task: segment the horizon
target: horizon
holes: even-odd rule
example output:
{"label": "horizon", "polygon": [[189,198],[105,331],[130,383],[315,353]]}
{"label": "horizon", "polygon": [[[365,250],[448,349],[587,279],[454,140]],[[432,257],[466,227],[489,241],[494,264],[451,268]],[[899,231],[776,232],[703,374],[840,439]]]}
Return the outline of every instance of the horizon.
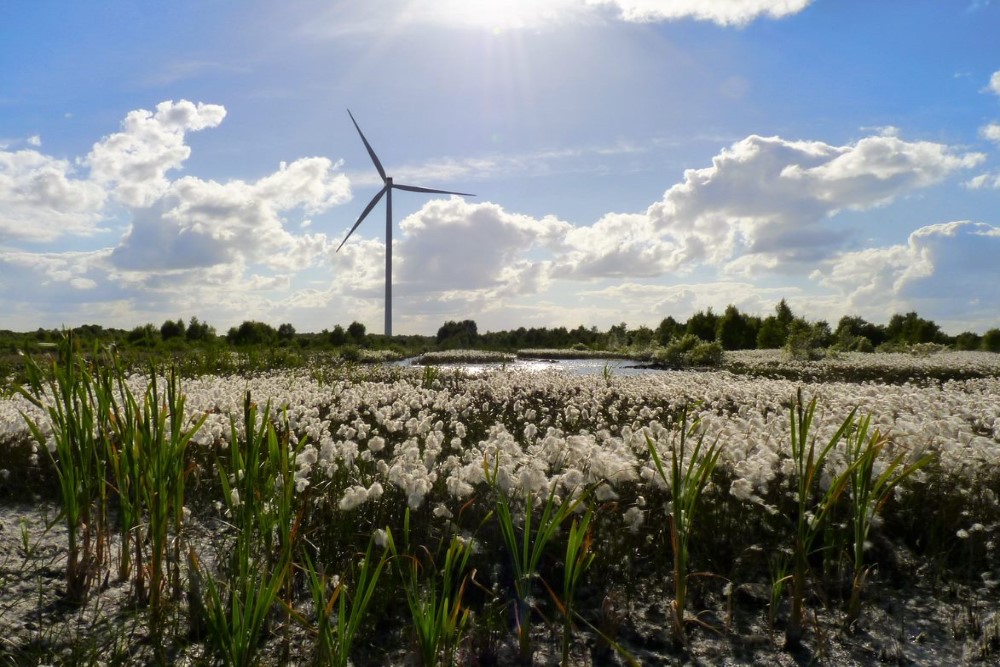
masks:
{"label": "horizon", "polygon": [[382,183],[347,113],[348,106],[388,174],[403,183],[478,194],[473,200],[412,193],[393,198],[394,334],[431,336],[444,321],[473,319],[485,332],[528,328],[648,326],[733,304],[744,314],[766,317],[784,297],[795,314],[814,322],[855,315],[882,326],[893,314],[918,313],[951,335],[1000,327],[1000,39],[1000,3],[920,0],[902,5],[851,0],[749,0],[739,3],[552,0],[305,2],[284,8],[259,1],[147,6],[58,2],[7,6],[5,25],[18,27],[0,45],[8,69],[0,81],[0,330],[25,331],[91,324],[122,329],[193,316],[223,331],[250,319],[316,333],[358,320],[374,335],[382,331],[385,242],[378,207],[337,254],[335,250]]}

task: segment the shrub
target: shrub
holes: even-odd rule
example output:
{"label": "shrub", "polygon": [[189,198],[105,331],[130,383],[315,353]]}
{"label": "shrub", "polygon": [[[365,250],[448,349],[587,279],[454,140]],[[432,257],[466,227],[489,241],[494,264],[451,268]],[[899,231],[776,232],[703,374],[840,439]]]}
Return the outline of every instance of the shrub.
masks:
{"label": "shrub", "polygon": [[704,342],[700,343],[687,353],[685,359],[688,366],[720,366],[723,360],[723,349],[720,343],[716,342]]}
{"label": "shrub", "polygon": [[982,349],[986,351],[995,352],[1000,352],[1000,329],[989,329],[983,336],[982,341]]}
{"label": "shrub", "polygon": [[786,356],[796,360],[818,360],[825,356],[822,346],[825,332],[821,330],[819,325],[810,325],[803,320],[794,320],[791,325],[783,348]]}
{"label": "shrub", "polygon": [[722,363],[723,351],[721,344],[717,342],[704,342],[697,336],[693,334],[686,334],[680,338],[672,340],[667,346],[656,351],[653,355],[653,361],[660,365],[676,368],[688,366],[717,366]]}

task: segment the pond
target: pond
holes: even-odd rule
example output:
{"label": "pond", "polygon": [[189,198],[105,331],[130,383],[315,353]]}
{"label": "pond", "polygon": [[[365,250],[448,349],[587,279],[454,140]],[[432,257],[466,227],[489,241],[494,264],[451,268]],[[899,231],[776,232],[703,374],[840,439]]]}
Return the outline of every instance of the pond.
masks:
{"label": "pond", "polygon": [[[532,372],[538,372],[555,370],[572,375],[603,375],[607,367],[613,375],[632,376],[658,371],[656,369],[633,360],[608,358],[591,358],[587,359],[518,359],[504,363],[499,362],[487,363],[458,363],[438,364],[442,368],[458,368],[469,374],[476,374],[486,371],[504,368],[508,369]],[[418,363],[415,357],[393,363],[405,367],[419,367],[423,365]]]}

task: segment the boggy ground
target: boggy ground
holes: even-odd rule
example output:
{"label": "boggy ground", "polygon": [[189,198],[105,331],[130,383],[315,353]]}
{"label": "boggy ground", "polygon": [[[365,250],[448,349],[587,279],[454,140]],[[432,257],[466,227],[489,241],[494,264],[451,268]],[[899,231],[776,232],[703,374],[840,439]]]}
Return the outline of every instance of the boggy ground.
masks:
{"label": "boggy ground", "polygon": [[[897,549],[895,566],[913,577],[892,576],[870,587],[861,620],[850,629],[843,628],[839,601],[812,599],[808,605],[806,636],[802,648],[794,652],[783,650],[783,620],[788,612],[783,601],[773,628],[769,624],[770,591],[766,585],[733,583],[730,587],[714,578],[692,579],[689,609],[698,611],[698,622],[691,622],[689,646],[674,647],[669,635],[667,582],[639,577],[632,591],[616,588],[604,594],[592,585],[579,590],[580,607],[597,610],[588,617],[641,665],[874,665],[1000,665],[1000,613],[996,599],[974,593],[970,587],[946,582],[935,575],[933,564],[912,561],[903,548]],[[144,664],[209,665],[215,660],[203,642],[190,638],[184,599],[172,606],[161,643],[150,637],[146,610],[135,607],[129,583],[118,582],[112,573],[104,577],[81,608],[62,603],[67,539],[62,523],[55,523],[59,508],[50,502],[18,503],[7,501],[0,505],[0,665],[123,665]],[[404,603],[383,605],[396,613],[369,623],[354,647],[354,665],[418,665],[416,653],[411,650]],[[303,627],[276,610],[261,657],[261,664],[312,664],[311,637]],[[468,665],[518,665],[513,631],[505,632],[471,630],[456,662]],[[613,649],[594,630],[581,624],[571,654],[571,665],[626,665],[628,660]],[[560,664],[560,624],[536,624],[534,665]],[[218,525],[206,517],[192,523],[188,539],[206,553],[221,547]]]}

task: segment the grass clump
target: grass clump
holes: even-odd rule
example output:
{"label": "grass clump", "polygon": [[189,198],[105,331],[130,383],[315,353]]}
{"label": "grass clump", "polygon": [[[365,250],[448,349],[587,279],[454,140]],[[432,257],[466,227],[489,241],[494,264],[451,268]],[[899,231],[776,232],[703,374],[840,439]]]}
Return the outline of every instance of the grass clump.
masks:
{"label": "grass clump", "polygon": [[[656,445],[647,434],[646,441],[650,456],[662,481],[670,490],[672,500],[669,514],[670,538],[673,557],[673,576],[674,598],[671,604],[671,634],[676,645],[685,646],[687,641],[685,609],[687,602],[687,592],[689,545],[699,500],[715,469],[721,450],[717,441],[705,447],[703,433],[699,434],[700,424],[697,419],[688,425],[688,409],[685,405],[679,418],[677,435],[670,445],[670,468],[668,473],[664,466]],[[696,438],[693,450],[687,451],[688,440]]]}

